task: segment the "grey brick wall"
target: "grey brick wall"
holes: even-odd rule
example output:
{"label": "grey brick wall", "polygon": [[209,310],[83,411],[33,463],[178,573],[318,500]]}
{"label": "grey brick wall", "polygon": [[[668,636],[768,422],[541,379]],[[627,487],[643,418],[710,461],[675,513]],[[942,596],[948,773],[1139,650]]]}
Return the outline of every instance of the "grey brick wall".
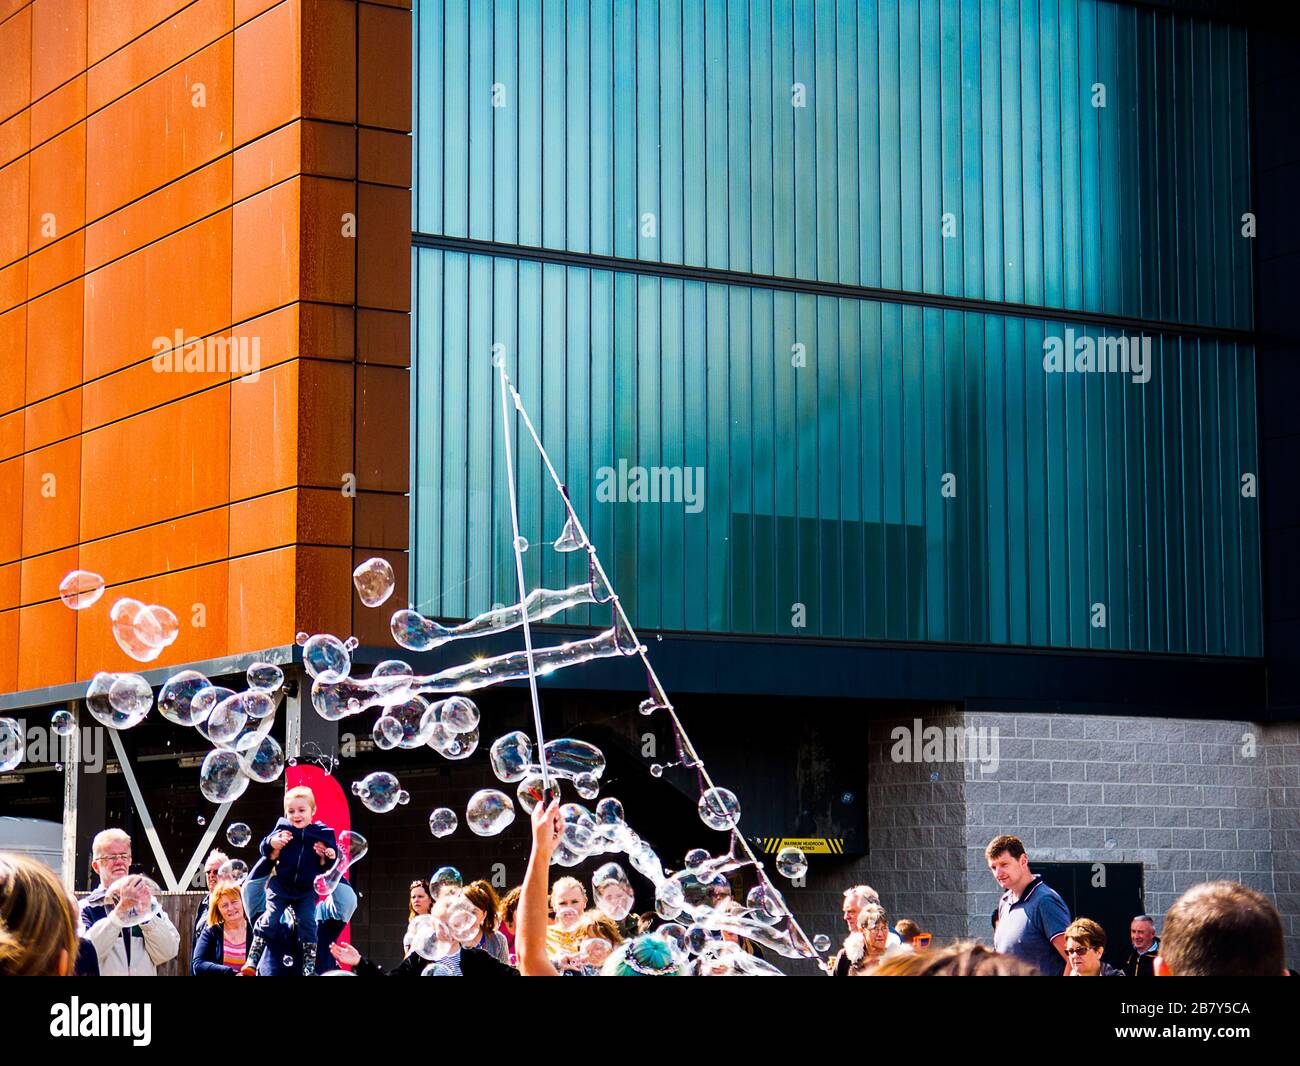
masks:
{"label": "grey brick wall", "polygon": [[866,881],[878,890],[892,918],[910,917],[940,937],[972,936],[987,941],[991,934],[989,917],[1000,893],[984,867],[983,848],[993,836],[1009,831],[1024,839],[1032,861],[1138,862],[1143,865],[1147,909],[1159,920],[1182,891],[1204,880],[1229,879],[1257,888],[1274,900],[1283,916],[1290,964],[1300,964],[1300,726],[1249,722],[1012,713],[966,713],[948,709],[923,715],[922,726],[998,729],[1000,760],[996,772],[984,773],[974,764],[892,762],[892,728],[912,724],[913,718],[871,721],[868,732],[870,856],[810,879],[809,888],[791,892],[792,902],[810,931],[844,935],[838,911],[841,891],[850,884]]}

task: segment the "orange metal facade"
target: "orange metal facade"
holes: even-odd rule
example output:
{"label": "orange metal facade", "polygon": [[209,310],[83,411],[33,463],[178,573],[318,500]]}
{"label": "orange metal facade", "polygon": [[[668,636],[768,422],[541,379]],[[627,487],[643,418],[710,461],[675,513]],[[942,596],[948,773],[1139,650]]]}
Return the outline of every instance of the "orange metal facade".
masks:
{"label": "orange metal facade", "polygon": [[[84,680],[98,670],[139,669],[112,640],[107,611],[119,595],[168,605],[181,621],[181,636],[152,667],[289,644],[299,629],[381,641],[384,612],[366,612],[353,595],[349,572],[363,557],[385,553],[406,582],[409,393],[411,4],[316,0],[0,0],[0,693]],[[75,613],[58,601],[58,581],[74,567],[100,572],[110,587],[95,607]]]}

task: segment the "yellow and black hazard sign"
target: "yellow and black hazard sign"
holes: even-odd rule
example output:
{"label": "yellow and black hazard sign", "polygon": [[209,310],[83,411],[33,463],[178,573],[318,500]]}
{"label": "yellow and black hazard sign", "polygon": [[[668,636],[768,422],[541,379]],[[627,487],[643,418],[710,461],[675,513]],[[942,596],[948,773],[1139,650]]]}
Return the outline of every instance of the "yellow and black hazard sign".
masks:
{"label": "yellow and black hazard sign", "polygon": [[827,854],[840,855],[844,854],[844,838],[779,838],[765,837],[761,839],[762,851],[766,854],[774,854],[786,847],[797,847],[806,854]]}

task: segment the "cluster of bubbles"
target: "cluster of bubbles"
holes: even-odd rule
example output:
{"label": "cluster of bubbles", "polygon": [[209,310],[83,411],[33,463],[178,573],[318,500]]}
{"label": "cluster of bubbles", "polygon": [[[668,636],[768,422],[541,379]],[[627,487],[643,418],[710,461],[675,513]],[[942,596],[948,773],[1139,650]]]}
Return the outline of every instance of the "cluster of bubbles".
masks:
{"label": "cluster of bubbles", "polygon": [[[569,868],[601,855],[617,855],[652,884],[661,935],[676,965],[700,973],[780,973],[774,967],[750,956],[722,934],[743,937],[790,958],[812,957],[830,945],[823,935],[808,944],[776,887],[762,874],[742,905],[715,906],[717,892],[732,874],[755,863],[699,848],[687,854],[684,869],[668,871],[650,844],[630,829],[620,800],[599,794],[607,760],[597,746],[574,738],[551,739],[538,754],[526,732],[514,731],[498,738],[490,746],[490,764],[496,779],[514,789],[481,788],[467,800],[463,821],[475,836],[496,837],[516,820],[516,805],[530,814],[538,804],[560,799],[563,780],[594,810],[577,801],[560,804],[561,835],[551,862]],[[351,677],[356,639],[298,633],[314,708],[329,721],[377,708],[372,737],[379,750],[430,748],[449,760],[465,759],[479,747],[481,713],[466,691],[602,658],[643,652],[615,605],[615,625],[599,636],[548,647],[471,661],[428,676],[416,676],[410,665],[396,658],[376,665],[367,679]],[[217,686],[195,670],[182,670],[164,682],[155,704],[164,720],[194,729],[213,745],[200,768],[200,792],[214,804],[238,799],[251,782],[273,782],[283,774],[286,763],[280,744],[262,726],[275,709],[285,674],[276,664],[260,662],[249,667],[243,692]],[[393,613],[389,628],[400,646],[422,652],[455,640],[497,633],[547,618],[578,605],[608,603],[614,598],[607,585],[600,594],[594,572],[590,581],[561,590],[536,589],[520,603],[493,609],[452,628],[407,609]],[[153,660],[178,637],[179,625],[170,609],[122,597],[109,611],[115,639],[125,653],[141,663]],[[88,712],[109,729],[129,729],[143,721],[155,703],[150,685],[137,674],[100,672],[85,693]],[[440,921],[424,915],[412,925],[413,950],[430,963],[424,973],[438,973],[438,962],[474,935],[478,919],[467,901],[452,905]],[[591,877],[595,907],[616,922],[631,913],[636,895],[622,861],[605,861]],[[394,774],[376,770],[350,786],[368,810],[384,814],[411,800]],[[396,579],[389,561],[372,557],[353,570],[353,583],[364,606],[379,607],[392,597]],[[735,793],[710,785],[699,797],[697,811],[706,827],[735,836],[742,813]],[[157,885],[132,874],[109,889],[126,903],[124,924],[139,924],[158,912]],[[327,896],[369,846],[361,834],[342,830],[335,863],[315,880],[316,892]],[[103,578],[85,571],[72,571],[60,586],[60,598],[73,610],[87,609],[104,594]],[[0,772],[22,759],[22,732],[15,720],[0,718]],[[788,878],[803,877],[808,862],[799,848],[785,847],[776,857],[776,871]],[[455,833],[462,822],[454,809],[440,806],[429,814],[430,832],[439,839]],[[571,515],[553,548],[575,551],[587,544]],[[611,951],[609,943],[594,937],[582,947],[582,957],[597,966]],[[246,848],[253,839],[248,825],[236,821],[225,833],[231,847]],[[248,875],[247,863],[231,858],[219,875],[237,883]],[[63,736],[77,728],[72,714],[58,710],[50,723]],[[645,699],[638,708],[645,715],[670,708],[662,695]],[[459,872],[446,866],[434,880],[460,884]]]}
{"label": "cluster of bubbles", "polygon": [[162,605],[147,605],[137,600],[124,597],[115,602],[110,610],[110,620],[114,639],[123,652],[138,662],[149,662],[159,657],[165,648],[175,642],[179,634],[179,622],[174,612]]}

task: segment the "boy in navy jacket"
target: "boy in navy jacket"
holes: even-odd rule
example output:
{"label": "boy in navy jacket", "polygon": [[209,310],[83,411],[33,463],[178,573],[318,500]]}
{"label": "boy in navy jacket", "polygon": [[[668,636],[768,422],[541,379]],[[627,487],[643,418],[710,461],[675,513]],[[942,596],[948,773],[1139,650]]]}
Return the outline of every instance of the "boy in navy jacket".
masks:
{"label": "boy in navy jacket", "polygon": [[300,972],[304,976],[313,976],[317,951],[316,891],[315,880],[337,857],[337,840],[331,828],[313,820],[316,810],[314,795],[309,787],[299,786],[288,790],[285,795],[285,815],[259,845],[261,855],[275,865],[265,887],[265,909],[254,928],[254,936],[243,970],[246,975],[254,974],[271,930],[276,929],[288,907],[292,906],[295,914],[297,937],[302,947],[303,964]]}

